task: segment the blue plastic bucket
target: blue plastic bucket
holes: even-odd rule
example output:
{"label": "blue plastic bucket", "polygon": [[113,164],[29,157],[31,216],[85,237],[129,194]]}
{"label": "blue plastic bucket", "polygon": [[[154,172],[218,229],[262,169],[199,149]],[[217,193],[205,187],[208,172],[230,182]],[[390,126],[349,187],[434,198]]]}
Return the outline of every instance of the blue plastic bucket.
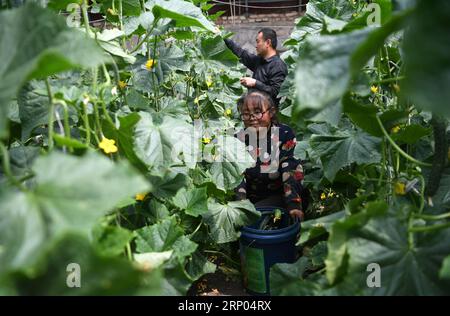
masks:
{"label": "blue plastic bucket", "polygon": [[[240,253],[244,287],[245,287],[248,293],[258,295],[270,295],[270,267],[277,263],[292,263],[296,261],[297,257],[297,250],[295,245],[300,233],[300,221],[296,219],[294,223],[289,225],[289,216],[285,209],[277,207],[261,207],[255,208],[263,214],[258,222],[252,225],[241,228],[240,245]],[[277,208],[283,211],[281,228],[276,230],[260,230],[258,228],[264,217],[269,215]]]}

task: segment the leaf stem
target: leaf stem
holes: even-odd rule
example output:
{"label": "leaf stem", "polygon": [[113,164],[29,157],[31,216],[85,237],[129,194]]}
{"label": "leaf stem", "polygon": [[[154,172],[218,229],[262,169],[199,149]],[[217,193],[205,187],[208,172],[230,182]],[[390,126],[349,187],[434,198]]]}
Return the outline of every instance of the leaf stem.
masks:
{"label": "leaf stem", "polygon": [[86,35],[89,37],[90,37],[91,29],[90,31],[89,19],[87,11],[88,3],[87,5],[87,0],[83,0],[83,2],[81,5],[82,14],[83,14],[84,23],[86,31]]}
{"label": "leaf stem", "polygon": [[431,164],[420,161],[412,157],[402,150],[389,135],[385,129],[378,115],[375,115],[376,119],[384,135],[389,142],[402,156],[408,160],[417,164],[423,166],[431,167],[432,165]]}
{"label": "leaf stem", "polygon": [[450,222],[447,222],[447,223],[435,225],[430,226],[416,227],[411,227],[409,230],[409,232],[427,232],[444,229],[450,227]]}
{"label": "leaf stem", "polygon": [[54,103],[50,85],[48,77],[45,80],[46,87],[50,106],[49,109],[48,130],[48,148],[50,152],[53,148],[54,143],[53,140],[53,133],[54,109]]}
{"label": "leaf stem", "polygon": [[239,263],[234,260],[230,257],[222,252],[218,251],[210,250],[203,250],[203,252],[208,253],[218,254],[222,256],[228,260],[232,263],[238,266],[239,266]]}
{"label": "leaf stem", "polygon": [[437,215],[417,214],[414,215],[414,217],[426,220],[434,221],[437,220],[442,220],[448,218],[450,218],[450,212],[446,212],[448,213],[445,213]]}
{"label": "leaf stem", "polygon": [[[123,15],[122,4],[122,0],[119,0],[119,16],[120,30],[123,31]],[[122,34],[122,46],[125,50],[126,47],[125,38]]]}
{"label": "leaf stem", "polygon": [[134,49],[130,51],[130,55],[131,54],[137,51],[142,45],[142,44],[146,42],[148,38],[151,34],[156,25],[159,20],[159,18],[156,18],[153,23],[151,29],[147,32],[145,36],[137,45]]}
{"label": "leaf stem", "polygon": [[126,245],[126,246],[127,255],[130,262],[131,260],[132,262],[133,258],[131,250],[130,242],[129,241]]}
{"label": "leaf stem", "polygon": [[83,114],[83,119],[85,127],[86,137],[86,143],[89,147],[91,140],[90,136],[91,132],[88,115],[87,104],[83,101],[82,100]]}
{"label": "leaf stem", "polygon": [[102,64],[102,68],[104,76],[105,76],[106,82],[107,83],[103,84],[107,86],[111,84],[111,79],[108,72],[105,64],[103,62]]}
{"label": "leaf stem", "polygon": [[190,234],[189,233],[189,238],[193,238],[191,237],[194,236],[200,228],[201,227],[203,223],[203,219],[202,219],[199,224],[194,231]]}

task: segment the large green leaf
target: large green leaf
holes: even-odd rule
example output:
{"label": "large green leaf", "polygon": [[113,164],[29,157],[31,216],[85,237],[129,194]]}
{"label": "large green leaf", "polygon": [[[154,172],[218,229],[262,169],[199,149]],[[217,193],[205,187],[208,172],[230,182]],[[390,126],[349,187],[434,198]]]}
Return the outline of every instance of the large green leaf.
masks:
{"label": "large green leaf", "polygon": [[163,117],[160,121],[155,119],[148,113],[144,112],[140,112],[141,119],[137,124],[135,130],[135,140],[134,145],[137,156],[145,163],[150,166],[154,166],[169,165],[175,162],[180,162],[180,153],[183,153],[185,162],[191,167],[195,166],[196,160],[196,151],[198,151],[198,141],[193,137],[194,127],[181,120],[168,116]]}
{"label": "large green leaf", "polygon": [[107,256],[117,256],[124,253],[124,250],[127,244],[132,240],[134,236],[132,232],[124,228],[118,226],[108,225],[108,223],[102,222],[95,227],[94,227],[92,235],[93,235],[93,245],[98,253]]}
{"label": "large green leaf", "polygon": [[40,148],[31,146],[19,146],[10,149],[9,153],[10,157],[11,170],[15,176],[23,176],[27,174],[32,174],[32,166],[34,161],[39,154]]}
{"label": "large green leaf", "polygon": [[185,296],[188,290],[192,283],[192,279],[188,276],[183,266],[179,265],[171,268],[167,268],[164,270],[163,291],[163,296]]}
{"label": "large green leaf", "polygon": [[[334,274],[339,270],[343,279],[347,282],[351,282],[357,285],[365,295],[442,295],[449,292],[450,282],[439,279],[438,273],[443,260],[450,250],[450,246],[447,241],[450,236],[450,229],[426,233],[421,233],[411,236],[408,232],[408,213],[412,210],[407,206],[396,205],[387,210],[387,205],[383,202],[370,202],[362,213],[353,215],[345,220],[334,225],[329,240],[329,254],[326,262],[327,266],[327,274],[331,280],[339,275]],[[366,279],[369,275],[367,268],[370,263],[375,263],[379,265],[381,270],[381,287],[369,288],[366,284]]]}
{"label": "large green leaf", "polygon": [[196,280],[198,279],[205,274],[212,273],[216,272],[216,265],[213,263],[207,260],[207,258],[201,254],[201,252],[197,250],[192,256],[192,257],[191,261],[190,259],[187,265],[186,270],[192,278]]}
{"label": "large green leaf", "polygon": [[176,26],[180,27],[193,26],[203,28],[207,30],[214,31],[214,26],[203,14],[200,8],[196,6],[192,3],[187,1],[179,0],[152,0],[145,3],[146,8],[151,9],[156,19],[157,18],[169,18],[174,20]]}
{"label": "large green leaf", "polygon": [[21,135],[22,141],[26,141],[30,136],[33,130],[39,126],[48,124],[49,118],[49,99],[43,82],[35,81],[31,81],[22,88],[19,93],[18,96],[19,113],[22,125]]}
{"label": "large green leaf", "polygon": [[10,269],[17,269],[23,267],[29,267],[34,263],[39,253],[43,248],[46,240],[46,232],[44,218],[37,206],[30,201],[30,196],[20,192],[5,191],[0,194],[0,274]]}
{"label": "large green leaf", "polygon": [[[137,269],[127,260],[120,258],[103,257],[97,254],[85,237],[70,234],[63,237],[46,253],[41,263],[43,267],[42,272],[35,278],[19,278],[16,283],[20,294],[25,295],[134,295],[138,294],[153,295],[161,295],[161,286],[162,276],[160,271],[144,272]],[[78,264],[80,269],[80,287],[69,287],[66,282],[72,280],[70,263]]]}
{"label": "large green leaf", "polygon": [[152,194],[160,198],[171,198],[177,194],[178,190],[189,185],[189,178],[183,173],[178,172],[168,169],[163,172],[157,172],[152,171],[152,173],[148,178],[150,185],[150,190]]}
{"label": "large green leaf", "polygon": [[353,123],[371,135],[379,137],[383,136],[383,132],[377,122],[376,117],[378,109],[375,105],[369,104],[368,105],[362,104],[356,101],[347,93],[342,99],[343,112],[351,119]]}
{"label": "large green leaf", "polygon": [[339,280],[341,280],[346,271],[348,259],[348,247],[346,243],[349,231],[352,229],[364,226],[371,217],[380,214],[382,215],[386,213],[387,205],[385,202],[380,201],[380,202],[370,202],[363,211],[349,217],[344,218],[336,223],[332,226],[328,243],[328,256],[325,262],[327,269],[326,273],[328,281],[332,284],[334,284]]}
{"label": "large green leaf", "polygon": [[308,108],[320,109],[336,103],[346,91],[350,80],[350,58],[352,53],[356,48],[369,34],[369,30],[365,29],[343,34],[335,35],[322,35],[308,38],[302,53],[302,57],[297,63],[296,76],[297,92],[299,104],[297,110]]}
{"label": "large green leaf", "polygon": [[342,110],[342,105],[340,101],[339,101],[332,105],[331,105],[318,112],[318,113],[308,120],[314,122],[326,122],[333,126],[337,126],[339,123],[341,118]]}
{"label": "large green leaf", "polygon": [[327,15],[333,18],[338,18],[344,20],[349,20],[354,12],[354,10],[350,1],[344,0],[330,0],[332,1],[326,0],[314,0],[310,2],[314,2],[316,4],[317,8]]}
{"label": "large green leaf", "polygon": [[[167,46],[162,43],[160,43],[157,47],[156,53],[154,57],[156,64],[151,70],[146,69],[145,65],[147,61],[147,58],[139,57],[132,67],[133,77],[132,77],[134,88],[140,91],[152,93],[156,86],[164,82],[169,75],[173,75],[174,72],[178,70],[184,71],[188,71],[190,67],[189,63],[186,62],[185,53],[180,47],[175,44]],[[153,59],[153,51],[151,55]]]}
{"label": "large green leaf", "polygon": [[426,128],[420,125],[416,124],[412,124],[407,126],[403,128],[397,133],[394,134],[392,138],[396,141],[408,144],[413,145],[421,138],[430,134],[431,133],[431,129],[430,128]]}
{"label": "large green leaf", "polygon": [[343,30],[347,24],[347,22],[342,20],[338,19],[331,18],[327,16],[324,16],[323,21],[324,19],[324,32],[326,29],[326,32],[330,33],[339,32]]}
{"label": "large green leaf", "polygon": [[409,243],[407,229],[407,221],[392,214],[390,216],[375,218],[359,231],[353,234],[351,239],[347,242],[349,257],[349,275],[362,275],[367,269],[368,264],[374,262],[379,264],[381,268],[381,287],[372,289],[365,287],[365,294],[378,295],[443,295],[450,292],[450,282],[439,280],[438,273],[443,259],[450,251],[450,246],[447,241],[450,237],[450,230],[440,231],[435,233],[415,235],[415,244],[411,247]]}
{"label": "large green leaf", "polygon": [[328,233],[332,225],[337,221],[345,216],[345,211],[342,211],[335,213],[315,219],[311,220],[304,221],[301,225],[302,233],[299,240],[296,245],[302,244],[311,239],[322,235]]}
{"label": "large green leaf", "polygon": [[148,213],[146,213],[150,218],[152,223],[154,223],[166,218],[170,216],[170,214],[165,204],[159,202],[155,199],[151,199],[148,206]]}
{"label": "large green leaf", "polygon": [[124,32],[117,29],[106,29],[99,33],[95,34],[91,34],[91,37],[95,38],[99,44],[104,50],[112,55],[116,56],[121,57],[128,63],[132,64],[136,61],[135,57],[127,53],[121,46],[119,41],[122,36],[124,36]]}
{"label": "large green leaf", "polygon": [[219,136],[217,140],[216,144],[209,146],[204,152],[204,156],[205,160],[212,162],[210,168],[211,178],[217,187],[218,188],[225,191],[230,190],[237,186],[242,180],[244,171],[248,168],[254,166],[255,161],[253,159],[246,149],[245,144],[234,137],[228,136]]}
{"label": "large green leaf", "polygon": [[185,211],[185,213],[194,216],[198,216],[208,211],[207,202],[207,196],[206,187],[202,187],[200,188],[195,188],[187,190],[186,188],[183,188],[177,192],[176,196],[172,200],[174,205]]}
{"label": "large green leaf", "polygon": [[312,135],[310,142],[312,148],[320,157],[324,170],[325,177],[329,180],[332,181],[339,170],[343,167],[350,165],[351,163],[364,164],[376,163],[380,161],[381,157],[379,150],[380,139],[374,137],[360,131],[344,131],[331,135]]}
{"label": "large green leaf", "polygon": [[135,113],[132,113],[124,117],[119,118],[120,125],[118,131],[118,146],[120,151],[124,152],[124,153],[128,159],[133,165],[138,166],[142,164],[142,163],[136,155],[134,151],[133,136],[135,127],[140,118],[139,114]]}
{"label": "large green leaf", "polygon": [[[132,77],[131,79],[133,84],[133,88],[139,91],[144,92],[151,93],[155,90],[158,83],[156,75],[153,70],[153,73],[146,69],[145,66],[147,59],[143,57],[139,57],[136,61],[132,68]],[[132,105],[134,104],[129,104]]]}
{"label": "large green leaf", "polygon": [[316,6],[314,2],[309,2],[306,7],[306,12],[304,16],[300,18],[298,23],[293,31],[290,36],[291,39],[284,44],[295,43],[295,41],[299,41],[303,40],[306,35],[311,34],[318,34],[322,29],[322,24],[323,26],[322,20],[324,13]]}
{"label": "large green leaf", "polygon": [[103,122],[103,131],[106,137],[110,138],[115,140],[120,153],[125,155],[125,156],[130,162],[134,166],[140,170],[145,171],[147,169],[143,162],[138,158],[134,150],[134,130],[137,123],[139,122],[140,118],[139,113],[134,112],[125,116],[118,117],[119,124],[120,124],[118,128],[106,121]]}
{"label": "large green leaf", "polygon": [[223,40],[220,36],[217,36],[213,38],[203,38],[201,41],[201,45],[200,50],[205,61],[213,62],[217,62],[226,66],[235,66],[239,59],[231,52],[225,44]]}
{"label": "large green leaf", "polygon": [[227,204],[222,204],[217,202],[212,199],[208,199],[208,212],[202,215],[209,227],[211,236],[216,243],[224,243],[234,241],[239,237],[239,233],[237,230],[242,226],[251,224],[255,222],[260,214],[249,200],[228,202]]}
{"label": "large green leaf", "polygon": [[183,50],[178,46],[174,44],[167,46],[161,44],[158,48],[155,59],[157,60],[155,68],[156,74],[159,82],[164,82],[169,75],[178,70],[184,71],[188,71],[190,67],[189,63],[186,62],[185,54]]}
{"label": "large green leaf", "polygon": [[136,16],[140,14],[141,12],[141,5],[140,0],[122,0],[123,14],[123,15],[130,16]]}
{"label": "large green leaf", "polygon": [[301,257],[298,261],[292,264],[275,264],[271,269],[270,275],[271,283],[271,295],[308,296],[339,296],[358,295],[362,294],[355,284],[348,282],[347,283],[343,282],[331,288],[324,274],[316,273],[308,274],[310,268],[310,264],[307,257]]}
{"label": "large green leaf", "polygon": [[0,75],[2,79],[0,86],[0,106],[5,106],[13,98],[25,81],[34,78],[44,78],[55,73],[81,67],[93,67],[107,60],[100,47],[92,40],[87,39],[86,35],[76,29],[67,27],[64,19],[49,10],[44,9],[32,2],[28,2],[25,6],[12,10],[0,11],[0,27],[2,31],[0,37],[0,58],[2,62],[0,66]]}
{"label": "large green leaf", "polygon": [[319,284],[314,284],[308,280],[304,280],[303,276],[308,267],[309,261],[307,257],[301,257],[298,261],[292,264],[282,263],[276,264],[271,267],[270,276],[270,286],[271,294],[279,296],[290,295],[311,295],[312,292],[311,288],[315,288],[320,289]]}
{"label": "large green leaf", "polygon": [[410,97],[418,107],[445,115],[446,117],[450,117],[450,108],[448,102],[450,98],[450,91],[448,88],[450,85],[450,56],[448,52],[450,49],[450,37],[448,36],[450,13],[450,2],[443,0],[431,1],[426,1],[420,0],[412,17],[410,26],[405,34],[404,47],[405,74],[407,79],[403,90],[406,96]]}
{"label": "large green leaf", "polygon": [[127,164],[123,163],[115,163],[95,153],[90,153],[80,158],[70,156],[55,152],[45,157],[39,157],[34,166],[37,184],[33,192],[33,201],[45,214],[51,226],[51,231],[55,233],[68,229],[80,231],[88,233],[97,218],[109,211],[125,198],[149,190],[149,183]]}
{"label": "large green leaf", "polygon": [[136,231],[137,236],[136,243],[136,251],[140,253],[157,252],[161,252],[171,250],[173,250],[172,257],[177,258],[180,263],[183,262],[184,258],[191,255],[197,249],[197,244],[193,242],[186,236],[184,234],[183,230],[177,222],[176,217],[169,217],[156,224],[142,228]]}
{"label": "large green leaf", "polygon": [[134,16],[124,17],[124,27],[123,32],[124,30],[125,35],[130,35],[136,31],[139,27],[140,26],[145,30],[149,30],[153,24],[155,20],[153,15],[152,12],[142,12],[138,17]]}
{"label": "large green leaf", "polygon": [[146,191],[149,187],[146,181],[127,165],[122,163],[115,164],[109,160],[94,153],[90,153],[81,158],[64,155],[58,152],[54,152],[45,157],[39,157],[34,164],[35,184],[33,191],[25,194],[10,192],[0,199],[2,204],[1,211],[5,213],[1,220],[2,246],[3,250],[0,256],[1,266],[5,270],[22,268],[30,266],[38,257],[37,255],[45,243],[68,231],[76,231],[88,235],[98,218],[104,214],[126,198],[139,192]]}
{"label": "large green leaf", "polygon": [[141,253],[150,252],[159,252],[169,250],[171,250],[173,245],[180,237],[184,235],[183,231],[178,224],[175,217],[169,217],[156,224],[142,228],[136,231],[137,236],[136,243],[136,248],[137,252]]}

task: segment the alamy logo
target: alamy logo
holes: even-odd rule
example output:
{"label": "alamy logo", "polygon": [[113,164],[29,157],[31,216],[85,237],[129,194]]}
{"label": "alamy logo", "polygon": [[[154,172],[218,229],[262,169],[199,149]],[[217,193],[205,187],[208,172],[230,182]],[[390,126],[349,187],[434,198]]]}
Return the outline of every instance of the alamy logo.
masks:
{"label": "alamy logo", "polygon": [[68,3],[66,10],[69,14],[66,19],[66,24],[70,27],[80,27],[81,23],[81,12],[80,7],[78,4],[74,3],[70,3],[69,5]]}
{"label": "alamy logo", "polygon": [[366,272],[371,272],[367,277],[366,281],[367,287],[372,288],[377,288],[381,287],[381,269],[379,264],[375,263],[369,263],[367,267]]}
{"label": "alamy logo", "polygon": [[364,11],[372,12],[368,15],[367,20],[367,25],[370,26],[381,26],[381,8],[379,4],[375,3],[370,3],[364,9]]}
{"label": "alamy logo", "polygon": [[81,286],[81,269],[79,264],[75,263],[71,263],[67,265],[66,270],[68,273],[66,280],[66,285],[70,288],[80,288]]}

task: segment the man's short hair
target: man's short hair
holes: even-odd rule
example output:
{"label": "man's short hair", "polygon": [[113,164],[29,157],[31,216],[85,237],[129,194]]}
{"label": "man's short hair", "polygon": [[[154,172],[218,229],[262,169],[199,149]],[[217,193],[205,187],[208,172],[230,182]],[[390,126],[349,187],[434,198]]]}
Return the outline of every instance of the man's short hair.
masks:
{"label": "man's short hair", "polygon": [[277,37],[276,33],[273,29],[269,28],[263,28],[259,30],[258,33],[262,33],[263,37],[263,38],[265,41],[269,39],[271,40],[271,44],[274,50],[277,46]]}

